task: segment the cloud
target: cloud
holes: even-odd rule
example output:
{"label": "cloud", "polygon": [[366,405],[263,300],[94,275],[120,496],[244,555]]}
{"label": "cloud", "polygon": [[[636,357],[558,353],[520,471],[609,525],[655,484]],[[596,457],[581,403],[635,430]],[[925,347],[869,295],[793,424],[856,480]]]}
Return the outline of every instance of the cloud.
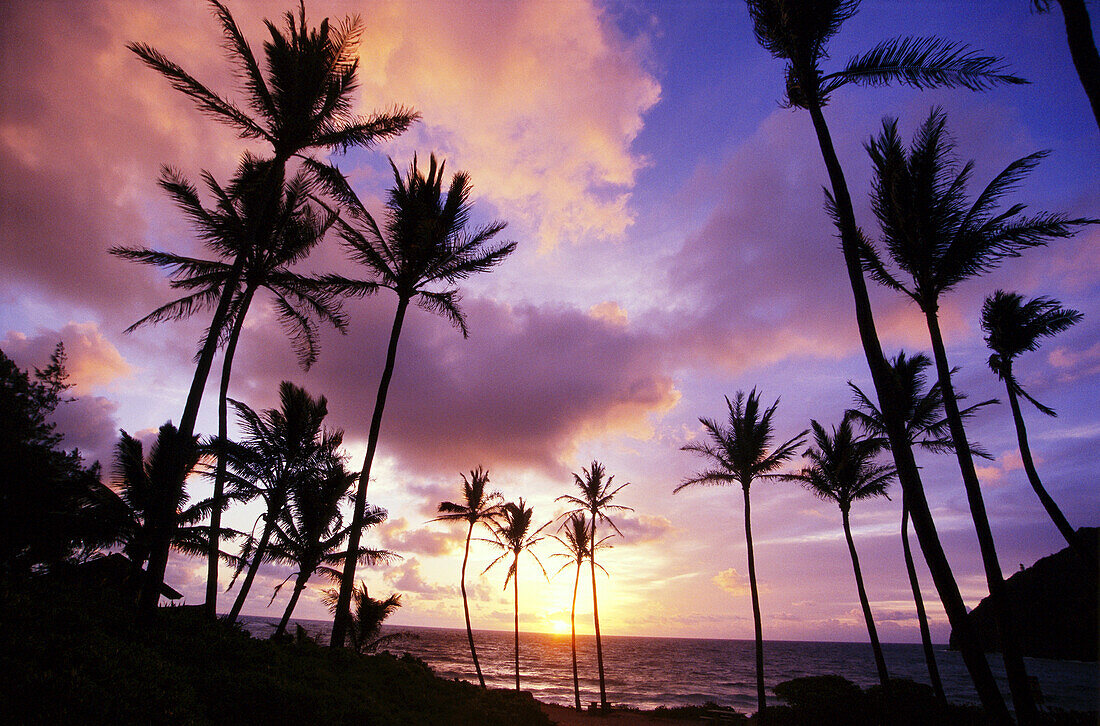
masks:
{"label": "cloud", "polygon": [[132,375],[133,369],[93,322],[79,323],[70,322],[58,331],[40,329],[32,338],[20,332],[9,331],[0,347],[24,368],[46,366],[57,344],[63,342],[66,359],[65,363],[68,374],[67,382],[73,385],[76,393],[87,393],[92,387],[103,386]]}
{"label": "cloud", "polygon": [[423,577],[419,560],[414,557],[409,559],[402,564],[387,571],[384,575],[384,580],[399,591],[413,594],[424,600],[432,600],[455,597],[459,591],[453,586],[444,586],[427,582]]}
{"label": "cloud", "polygon": [[642,514],[638,515],[626,514],[616,520],[616,524],[623,535],[622,539],[617,538],[609,543],[614,546],[640,544],[659,541],[676,529],[670,520],[663,516]]}
{"label": "cloud", "polygon": [[410,528],[408,520],[403,517],[386,521],[376,529],[383,547],[404,554],[410,552],[427,556],[440,556],[450,554],[463,545],[465,539],[460,532],[441,532],[422,527],[414,529]]}
{"label": "cloud", "polygon": [[[730,568],[720,572],[712,578],[712,582],[722,589],[734,595],[738,596],[749,595],[751,592],[751,585],[749,579],[741,574],[734,568]],[[768,592],[769,588],[765,585],[758,583],[758,590],[762,593]]]}

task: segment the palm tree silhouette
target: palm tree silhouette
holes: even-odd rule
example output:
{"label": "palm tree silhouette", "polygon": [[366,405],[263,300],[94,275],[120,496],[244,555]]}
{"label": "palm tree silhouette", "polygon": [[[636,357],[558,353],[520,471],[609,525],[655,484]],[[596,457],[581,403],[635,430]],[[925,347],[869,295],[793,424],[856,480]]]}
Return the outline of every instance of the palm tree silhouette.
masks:
{"label": "palm tree silhouette", "polygon": [[[401,594],[393,593],[384,600],[377,600],[370,597],[366,584],[361,581],[353,593],[352,601],[353,605],[351,625],[348,632],[352,648],[356,653],[365,654],[375,652],[379,647],[387,642],[401,637],[401,633],[380,635],[381,627],[385,620],[401,606]],[[325,590],[323,601],[329,608],[330,612],[334,613],[339,594],[337,589]]]}
{"label": "palm tree silhouette", "polygon": [[[354,295],[373,295],[380,287],[392,290],[399,298],[368,436],[367,449],[356,492],[349,551],[357,549],[368,485],[404,318],[410,302],[434,314],[443,315],[467,337],[468,330],[464,316],[458,305],[461,295],[453,285],[474,274],[492,269],[515,249],[515,242],[491,245],[491,241],[506,225],[498,220],[468,232],[470,181],[465,171],[454,174],[445,195],[442,188],[444,167],[432,154],[426,176],[418,167],[415,155],[406,178],[390,160],[395,182],[387,203],[385,234],[341,176],[334,179],[330,191],[338,197],[350,222],[337,222],[352,259],[366,266],[375,279],[361,282],[330,274],[324,278],[332,291]],[[354,559],[345,564],[333,625],[331,646],[342,647],[348,622],[355,571]]]}
{"label": "palm tree silhouette", "polygon": [[[287,504],[277,519],[269,549],[269,560],[295,566],[297,570],[275,588],[272,601],[286,582],[295,577],[294,588],[281,620],[273,636],[277,638],[284,634],[294,609],[311,576],[319,571],[333,581],[339,581],[339,566],[347,555],[341,548],[349,533],[349,527],[343,526],[343,515],[340,507],[357,475],[344,469],[345,458],[332,451],[323,455],[313,470],[294,480],[288,492]],[[398,557],[394,552],[359,547],[358,562],[371,565]],[[375,526],[386,520],[387,512],[379,507],[368,507],[365,526]],[[336,432],[327,446],[340,446],[340,432]]]}
{"label": "palm tree silhouette", "polygon": [[539,535],[551,522],[532,530],[533,511],[522,498],[514,502],[508,502],[503,505],[498,516],[493,522],[490,530],[495,538],[483,540],[500,548],[503,552],[486,567],[482,574],[512,554],[512,561],[507,572],[504,588],[506,590],[509,582],[513,582],[514,594],[514,658],[516,691],[520,691],[519,647],[518,566],[520,556],[525,550],[533,557],[546,577],[545,567],[531,548],[545,537]]}
{"label": "palm tree silhouette", "polygon": [[[1091,26],[1089,14],[1084,0],[1057,0],[1062,12],[1066,28],[1067,41],[1073,62],[1081,83],[1090,102],[1098,127],[1100,127],[1100,54],[1097,49]],[[1039,12],[1049,11],[1052,0],[1032,0],[1032,6]]]}
{"label": "palm tree silhouette", "polygon": [[[303,260],[322,239],[334,219],[319,216],[310,201],[313,185],[306,173],[300,173],[286,185],[276,204],[276,223],[269,226],[259,213],[270,191],[263,187],[266,163],[246,154],[230,186],[224,190],[209,173],[202,174],[209,191],[218,203],[212,208],[205,208],[195,187],[177,171],[164,168],[160,184],[193,222],[210,250],[221,259],[205,260],[143,248],[112,247],[110,253],[127,260],[168,269],[174,288],[189,291],[185,295],[154,310],[127,329],[128,333],[143,325],[184,318],[214,304],[232,276],[234,260],[243,260],[243,267],[227,318],[228,332],[223,359],[219,400],[219,441],[227,440],[228,390],[236,347],[252,300],[259,289],[267,289],[274,295],[277,317],[290,334],[301,366],[308,370],[319,352],[315,319],[346,333],[346,322],[339,305],[318,279],[292,272],[289,267]],[[225,457],[219,457],[215,480],[210,525],[211,534],[218,532],[226,501],[224,497]],[[209,540],[206,609],[209,616],[216,614],[218,543],[216,534]],[[257,238],[261,227],[271,232],[268,239]]]}
{"label": "palm tree silhouette", "polygon": [[463,520],[469,523],[461,571],[460,582],[467,633],[472,657],[480,685],[485,689],[485,683],[477,655],[473,637],[465,581],[465,576],[473,530],[478,523],[488,524],[500,513],[502,497],[498,492],[486,492],[486,486],[489,482],[488,471],[480,467],[470,472],[469,480],[465,474],[461,474],[463,485],[463,503],[444,501],[438,505],[439,516],[431,521],[450,521]]}
{"label": "palm tree silhouette", "polygon": [[1025,721],[1035,720],[1035,707],[1013,626],[993,537],[954,390],[938,318],[940,298],[962,281],[995,268],[1004,258],[1017,256],[1025,249],[1045,244],[1048,240],[1067,237],[1088,221],[1046,212],[1024,217],[1021,203],[998,211],[999,201],[1016,187],[1046,153],[1035,153],[1012,162],[987,185],[972,204],[967,202],[966,189],[974,162],[960,166],[953,160],[954,145],[945,132],[946,116],[938,109],[933,109],[907,151],[898,135],[896,119],[885,119],[882,133],[866,145],[875,171],[871,204],[882,230],[882,244],[894,265],[912,281],[908,287],[898,279],[901,275],[887,268],[876,247],[867,241],[862,247],[865,267],[873,279],[910,297],[921,309],[928,327],[947,421],[969,502],[1001,636],[1010,689],[1017,714]]}
{"label": "palm tree silhouette", "polygon": [[[593,461],[588,469],[582,468],[583,477],[574,472],[574,483],[581,492],[581,496],[565,495],[557,497],[555,501],[563,501],[576,507],[562,516],[569,516],[575,513],[586,512],[591,518],[590,542],[597,542],[596,524],[601,520],[611,526],[615,533],[621,536],[621,532],[607,514],[609,510],[622,511],[633,511],[632,508],[611,503],[615,495],[630,483],[626,483],[612,489],[613,476],[604,478],[606,474],[604,466],[597,461]],[[597,653],[598,672],[600,684],[601,708],[606,712],[609,707],[606,695],[605,677],[599,621],[595,571],[597,565],[593,551],[589,558],[591,567],[594,625]]]}
{"label": "palm tree silhouette", "polygon": [[874,86],[897,82],[917,88],[960,87],[978,91],[1001,83],[1023,83],[1022,79],[1005,73],[1000,59],[979,55],[965,46],[933,38],[897,39],[883,42],[865,54],[852,58],[842,70],[826,74],[819,68],[827,53],[829,41],[858,9],[858,0],[746,0],[757,41],[775,57],[786,62],[786,99],[789,106],[804,108],[810,114],[831,185],[830,207],[838,230],[854,302],[857,326],[876,392],[885,416],[899,480],[906,493],[918,539],[984,709],[998,725],[1012,722],[995,682],[940,542],[919,478],[911,447],[905,442],[900,408],[877,333],[860,260],[861,239],[847,185],[823,112],[830,94],[848,83]]}
{"label": "palm tree silhouette", "polygon": [[1062,307],[1057,300],[1041,297],[1025,301],[1021,295],[998,290],[985,300],[981,312],[981,326],[986,335],[985,339],[992,352],[988,362],[990,367],[1005,384],[1015,425],[1021,457],[1028,479],[1051,519],[1068,543],[1092,566],[1090,571],[1096,572],[1096,558],[1081,541],[1056,503],[1044,487],[1035,468],[1019,403],[1020,395],[1042,412],[1050,416],[1057,415],[1052,409],[1039,403],[1023,389],[1013,371],[1013,363],[1016,357],[1025,352],[1037,350],[1042,338],[1050,337],[1069,328],[1081,319],[1082,314],[1078,311]]}
{"label": "palm tree silhouette", "polygon": [[776,448],[772,448],[774,433],[772,421],[779,399],[761,413],[759,396],[755,388],[747,396],[739,390],[733,402],[727,396],[728,424],[723,425],[715,419],[699,418],[708,440],[684,445],[681,449],[702,455],[712,467],[685,480],[674,489],[674,494],[689,486],[738,484],[743,488],[745,527],[749,578],[754,620],[756,675],[758,712],[764,715],[766,708],[762,628],[751,529],[750,486],[755,479],[774,479],[780,476],[774,472],[795,455],[808,431],[803,431]]}
{"label": "palm tree silhouette", "polygon": [[[575,697],[575,706],[578,712],[582,710],[579,687],[579,678],[577,660],[575,622],[576,602],[581,569],[585,558],[592,560],[592,554],[598,546],[614,535],[603,537],[594,547],[590,539],[591,535],[585,512],[573,512],[563,524],[560,530],[564,536],[550,535],[564,547],[565,552],[555,553],[551,556],[565,558],[569,560],[559,569],[559,573],[575,563],[577,567],[571,605],[571,643],[573,674]],[[602,570],[606,571],[602,566],[596,565]]]}
{"label": "palm tree silhouette", "polygon": [[815,420],[810,421],[816,446],[811,446],[804,454],[811,464],[796,474],[783,475],[784,479],[799,481],[813,494],[824,500],[835,502],[841,510],[843,528],[852,562],[861,606],[865,619],[880,681],[884,690],[889,690],[889,678],[865,588],[850,526],[850,510],[852,502],[886,495],[888,487],[895,474],[894,466],[874,463],[874,459],[883,449],[880,441],[872,437],[856,436],[852,424],[852,416],[846,413],[838,427],[834,427],[831,435]]}
{"label": "palm tree silhouette", "polygon": [[[902,350],[889,363],[903,413],[905,436],[909,444],[934,453],[946,453],[952,451],[952,444],[942,412],[942,395],[938,381],[925,390],[927,383],[924,370],[933,364],[923,352],[909,357]],[[934,693],[941,706],[946,707],[947,702],[933,650],[927,617],[908,537],[909,507],[903,490],[901,532],[904,558],[916,608],[926,663]],[[875,402],[857,386],[849,381],[857,408],[847,411],[867,434],[875,438],[884,449],[890,446],[883,417]],[[972,416],[978,409],[997,402],[992,399],[962,409],[960,413],[965,418]],[[980,456],[991,458],[983,451]]]}
{"label": "palm tree silhouette", "polygon": [[314,476],[340,443],[341,437],[322,430],[323,420],[327,414],[327,401],[324,396],[315,399],[303,389],[285,381],[280,384],[280,408],[256,412],[245,404],[231,399],[244,435],[243,441],[224,443],[229,479],[235,498],[244,499],[259,497],[265,502],[265,512],[261,516],[264,522],[259,539],[249,538],[241,555],[234,582],[248,562],[248,569],[240,590],[227,618],[232,623],[239,615],[261,562],[270,557],[268,546],[292,490],[299,486],[302,480]]}

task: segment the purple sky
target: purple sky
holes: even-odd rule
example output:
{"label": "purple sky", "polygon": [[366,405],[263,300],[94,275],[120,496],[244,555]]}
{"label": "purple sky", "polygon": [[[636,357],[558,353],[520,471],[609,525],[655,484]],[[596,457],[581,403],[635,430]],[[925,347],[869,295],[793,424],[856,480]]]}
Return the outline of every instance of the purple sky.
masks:
{"label": "purple sky", "polygon": [[[411,311],[402,339],[369,499],[390,511],[390,522],[366,538],[405,556],[397,565],[364,571],[372,593],[403,592],[398,623],[461,626],[457,581],[462,532],[427,523],[439,501],[459,496],[459,472],[485,465],[506,498],[525,497],[543,521],[562,511],[552,500],[571,489],[572,474],[597,458],[623,483],[623,537],[605,554],[599,606],[605,633],[749,638],[752,634],[740,491],[717,488],[670,492],[702,463],[678,449],[699,435],[698,416],[724,416],[724,396],[757,386],[767,403],[778,397],[777,437],[785,440],[816,419],[833,425],[849,403],[848,379],[870,389],[834,231],[822,208],[825,172],[806,113],[780,108],[783,67],[757,46],[741,3],[556,1],[513,3],[310,2],[312,21],[359,12],[365,23],[357,104],[364,113],[401,104],[419,109],[424,120],[397,140],[336,159],[371,210],[381,212],[391,156],[399,166],[434,151],[473,177],[476,220],[504,219],[519,249],[501,268],[463,286],[470,340],[421,310]],[[43,365],[57,340],[65,341],[78,399],[57,412],[68,443],[109,468],[117,428],[146,436],[181,412],[204,319],[121,333],[171,294],[162,276],[107,256],[110,245],[147,245],[189,254],[199,248],[185,221],[154,184],[161,164],[227,179],[244,147],[125,50],[127,41],[150,42],[217,91],[236,93],[213,18],[201,2],[11,2],[0,9],[0,180],[0,347],[23,366]],[[864,230],[875,233],[867,199],[870,165],[862,146],[888,116],[897,116],[906,140],[935,104],[944,107],[960,158],[976,160],[975,189],[1014,159],[1041,148],[1052,151],[1014,196],[1032,209],[1098,216],[1100,137],[1066,49],[1061,16],[1031,14],[1027,0],[1000,3],[868,1],[832,43],[830,68],[887,36],[937,34],[999,56],[1032,84],[988,92],[843,89],[825,110]],[[1100,510],[1092,481],[1100,437],[1100,304],[1100,229],[1025,254],[946,297],[940,315],[958,387],[976,400],[1004,395],[989,369],[976,313],[994,288],[1051,296],[1085,313],[1084,321],[1016,364],[1023,386],[1061,414],[1056,420],[1025,410],[1040,474],[1075,526],[1098,524]],[[758,483],[753,490],[753,524],[766,639],[866,640],[838,511],[791,484]],[[231,395],[258,409],[275,405],[279,380],[290,379],[330,399],[330,425],[344,428],[353,465],[360,464],[395,300],[385,295],[348,305],[352,328],[346,338],[326,332],[318,365],[302,374],[266,300],[253,307],[238,354]],[[1003,569],[1009,573],[1063,547],[1022,473],[1007,407],[997,405],[974,418],[971,435],[996,457],[979,469]],[[919,639],[901,557],[899,496],[852,509],[856,543],[883,641]],[[920,457],[931,506],[968,605],[987,593],[963,490],[953,458]],[[553,631],[568,622],[571,579],[564,573],[548,583],[528,564],[520,577],[523,628]],[[929,348],[921,317],[905,299],[878,288],[871,291],[885,350]],[[501,570],[472,580],[476,627],[507,628],[512,619]],[[277,18],[286,2],[232,3],[243,31],[258,50],[264,17]],[[169,576],[191,603],[202,601],[203,564],[174,556]],[[270,591],[290,570],[264,570],[245,613],[279,615],[281,598],[265,609]],[[309,268],[357,273],[333,238],[310,259]],[[946,622],[924,568],[920,568],[937,640],[946,641]],[[213,384],[199,417],[200,431],[216,429]],[[300,617],[326,617],[315,590],[298,605]],[[258,508],[233,511],[230,524],[249,530]],[[480,572],[494,554],[476,545],[470,572]]]}

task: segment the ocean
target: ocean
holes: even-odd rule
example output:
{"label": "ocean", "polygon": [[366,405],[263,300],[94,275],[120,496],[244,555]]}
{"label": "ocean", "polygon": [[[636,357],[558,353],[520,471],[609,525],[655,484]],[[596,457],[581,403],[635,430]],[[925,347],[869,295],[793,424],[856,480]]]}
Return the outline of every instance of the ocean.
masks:
{"label": "ocean", "polygon": [[[605,635],[602,639],[608,701],[651,710],[657,706],[698,705],[709,701],[745,712],[756,711],[754,641]],[[840,675],[866,688],[878,682],[870,644],[779,641],[764,641],[765,678],[770,700],[774,685],[796,677],[829,674]],[[573,705],[573,691],[570,637],[565,635],[520,632],[521,687],[542,701],[567,706]],[[464,629],[385,626],[382,632],[404,634],[383,649],[396,653],[408,653],[426,661],[440,677],[477,682]],[[1037,679],[1045,707],[1072,710],[1100,710],[1100,668],[1094,663],[1026,658],[1027,673]],[[513,633],[505,631],[474,631],[479,660],[488,686],[514,688]],[[979,702],[960,655],[944,646],[936,646],[937,663],[948,699],[959,704]],[[929,682],[920,644],[882,644],[890,676]],[[582,704],[600,700],[594,636],[578,636],[578,660]],[[256,637],[266,637],[275,629],[277,618],[242,617],[243,626]],[[330,625],[327,621],[295,620],[316,640],[327,643]],[[990,655],[990,664],[1007,698],[1007,685],[1000,656]]]}

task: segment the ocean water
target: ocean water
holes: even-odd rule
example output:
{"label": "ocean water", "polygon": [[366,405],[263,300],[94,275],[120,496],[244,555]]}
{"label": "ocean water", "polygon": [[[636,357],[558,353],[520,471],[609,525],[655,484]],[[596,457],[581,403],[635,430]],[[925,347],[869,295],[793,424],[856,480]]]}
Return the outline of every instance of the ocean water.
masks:
{"label": "ocean water", "polygon": [[[754,641],[614,636],[602,637],[608,701],[648,709],[659,706],[697,705],[710,701],[745,712],[756,711]],[[870,644],[779,641],[764,641],[765,677],[769,700],[775,684],[801,676],[836,674],[867,688],[878,682]],[[569,635],[520,633],[521,688],[543,701],[568,706],[573,704],[572,662]],[[412,627],[386,626],[383,632],[405,634],[384,648],[394,653],[408,653],[424,660],[442,677],[477,682],[465,630]],[[1073,710],[1100,710],[1100,671],[1097,664],[1027,658],[1028,674],[1037,678],[1046,707]],[[475,643],[487,685],[504,688],[514,687],[513,633],[504,631],[475,631]],[[949,700],[959,703],[979,702],[960,655],[944,646],[936,646],[936,659]],[[929,683],[921,645],[882,644],[890,676]],[[577,636],[582,704],[600,700],[594,636]],[[242,624],[256,637],[267,637],[278,623],[276,618],[245,617]],[[327,642],[330,622],[296,620],[318,642]],[[990,655],[990,663],[1007,698],[1007,684],[1000,656]]]}

